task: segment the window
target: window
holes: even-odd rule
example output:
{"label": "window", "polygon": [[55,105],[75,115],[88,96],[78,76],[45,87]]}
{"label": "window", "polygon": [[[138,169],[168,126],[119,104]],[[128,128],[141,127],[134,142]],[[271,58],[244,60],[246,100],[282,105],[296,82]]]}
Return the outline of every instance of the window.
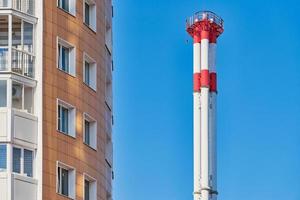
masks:
{"label": "window", "polygon": [[8,21],[8,16],[0,16],[0,34],[1,32],[0,39],[0,71],[7,71],[8,69],[8,33],[9,28]]}
{"label": "window", "polygon": [[7,81],[5,80],[0,80],[0,95],[1,93],[0,98],[0,107],[6,107],[7,105]]}
{"label": "window", "polygon": [[[27,1],[21,0],[13,0],[12,3],[12,5],[13,9],[20,10],[18,11],[24,12],[31,15],[34,15],[34,0],[25,0]],[[9,0],[5,0],[6,3]],[[4,0],[0,1],[3,2],[3,1]]]}
{"label": "window", "polygon": [[13,82],[12,87],[12,107],[17,109],[25,111],[29,113],[33,113],[34,111],[34,90],[33,88],[22,84],[17,82]]}
{"label": "window", "polygon": [[84,0],[84,23],[88,26],[93,30],[96,31],[96,5],[94,1],[92,0]]}
{"label": "window", "polygon": [[105,0],[105,43],[106,47],[111,54],[112,52],[112,14],[113,16],[112,1],[110,0]]}
{"label": "window", "polygon": [[67,12],[70,13],[70,14],[75,16],[76,12],[76,0],[58,0],[57,2],[57,6]]}
{"label": "window", "polygon": [[95,120],[88,115],[89,114],[84,113],[84,143],[93,148],[94,149],[98,148],[97,147],[97,124]]}
{"label": "window", "polygon": [[33,151],[16,147],[13,147],[13,172],[16,173],[22,174],[29,177],[33,177],[33,164],[34,156]]}
{"label": "window", "polygon": [[86,174],[84,174],[84,200],[96,200],[97,198],[97,183],[95,179],[90,176]]}
{"label": "window", "polygon": [[105,159],[108,165],[111,167],[113,166],[113,144],[110,136],[107,136],[105,147]]}
{"label": "window", "polygon": [[60,100],[58,100],[57,111],[57,127],[59,131],[70,136],[75,137],[75,125],[76,111],[74,107],[69,104],[64,102]]}
{"label": "window", "polygon": [[15,148],[14,146],[13,151],[13,172],[17,173],[21,173],[21,149],[19,148]]}
{"label": "window", "polygon": [[90,122],[86,120],[85,120],[84,124],[85,138],[85,142],[86,144],[90,145]]}
{"label": "window", "polygon": [[0,16],[0,30],[1,34],[0,39],[0,46],[3,47],[7,47],[8,45],[8,29],[9,31],[8,24],[8,16]]}
{"label": "window", "polygon": [[70,44],[67,42],[59,38],[58,39],[58,68],[63,71],[71,75],[75,76],[76,71],[75,56],[75,47]]}
{"label": "window", "polygon": [[75,199],[75,183],[76,175],[75,169],[62,163],[58,162],[57,165],[57,193],[66,196],[70,198]]}
{"label": "window", "polygon": [[21,18],[13,17],[12,26],[12,42],[13,48],[14,48],[27,51],[28,52],[33,52],[33,24],[27,22],[20,19]]}
{"label": "window", "polygon": [[66,108],[60,105],[58,105],[58,124],[59,130],[65,133],[66,133],[70,132],[68,130],[68,123],[69,119],[68,121],[69,110]]}
{"label": "window", "polygon": [[5,145],[0,145],[0,172],[3,171],[5,171],[7,168],[7,146]]}
{"label": "window", "polygon": [[24,149],[24,174],[25,174],[30,177],[33,177],[33,152],[29,150]]}
{"label": "window", "polygon": [[84,83],[94,90],[96,91],[97,85],[97,80],[96,82],[97,77],[96,68],[96,62],[89,56],[85,53],[84,52],[83,63],[83,73],[84,77],[83,79]]}

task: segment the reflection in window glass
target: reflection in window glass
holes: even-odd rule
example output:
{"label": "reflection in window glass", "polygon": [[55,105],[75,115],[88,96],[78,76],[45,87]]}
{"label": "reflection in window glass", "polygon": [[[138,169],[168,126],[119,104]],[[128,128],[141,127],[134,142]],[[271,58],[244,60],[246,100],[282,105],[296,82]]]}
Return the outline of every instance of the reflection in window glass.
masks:
{"label": "reflection in window glass", "polygon": [[0,95],[1,93],[0,98],[0,107],[6,107],[7,105],[7,81],[5,80],[0,80]]}
{"label": "reflection in window glass", "polygon": [[0,171],[5,170],[7,167],[7,150],[6,145],[0,145]]}
{"label": "reflection in window glass", "polygon": [[0,34],[1,32],[0,37],[0,47],[7,47],[8,45],[8,16],[0,16]]}
{"label": "reflection in window glass", "polygon": [[85,180],[85,185],[84,196],[84,200],[90,200],[90,182],[87,180]]}
{"label": "reflection in window glass", "polygon": [[29,52],[33,52],[33,24],[32,24],[25,22],[24,23],[24,31],[23,35],[24,33],[23,40],[24,46],[24,50]]}
{"label": "reflection in window glass", "polygon": [[89,4],[85,2],[85,23],[88,25],[90,25],[90,5]]}
{"label": "reflection in window glass", "polygon": [[23,93],[23,85],[19,83],[13,82],[12,89],[12,107],[18,109],[23,109],[22,105]]}
{"label": "reflection in window glass", "polygon": [[33,152],[29,150],[24,149],[24,173],[29,177],[33,177]]}
{"label": "reflection in window glass", "polygon": [[33,111],[34,100],[33,93],[33,88],[31,87],[26,87],[25,85],[24,90],[24,110],[27,110],[28,113],[33,113],[34,109]]}
{"label": "reflection in window glass", "polygon": [[15,148],[14,146],[13,151],[13,172],[17,173],[21,173],[21,149],[19,148]]}
{"label": "reflection in window glass", "polygon": [[21,40],[21,20],[19,18],[13,17],[12,28],[12,45],[13,47],[18,49],[22,49]]}

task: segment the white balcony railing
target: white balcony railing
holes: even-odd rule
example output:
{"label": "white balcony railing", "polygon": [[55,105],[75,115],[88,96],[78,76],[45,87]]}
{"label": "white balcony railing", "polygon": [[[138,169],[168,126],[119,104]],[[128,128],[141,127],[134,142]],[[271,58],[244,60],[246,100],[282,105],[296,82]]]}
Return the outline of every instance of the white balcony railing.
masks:
{"label": "white balcony railing", "polygon": [[0,48],[0,72],[7,71],[11,71],[18,74],[32,78],[34,78],[34,67],[35,57],[31,54],[24,51],[19,50],[12,48],[11,55],[11,66],[9,66],[9,49],[7,48]]}
{"label": "white balcony railing", "polygon": [[12,49],[12,60],[11,64],[12,64],[11,68],[12,72],[13,72],[26,76],[33,78],[34,76],[34,56],[26,52],[14,49]]}
{"label": "white balcony railing", "polygon": [[0,8],[8,8],[8,10],[11,6],[11,8],[22,12],[27,14],[34,15],[34,6],[35,0],[0,0]]}

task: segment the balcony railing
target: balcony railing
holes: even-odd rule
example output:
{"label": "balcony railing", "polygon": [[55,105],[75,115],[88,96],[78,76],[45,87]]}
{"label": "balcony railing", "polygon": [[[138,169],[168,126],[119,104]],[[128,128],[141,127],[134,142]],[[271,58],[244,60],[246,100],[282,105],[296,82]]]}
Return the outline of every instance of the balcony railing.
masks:
{"label": "balcony railing", "polygon": [[34,15],[34,6],[35,0],[0,0],[0,8],[11,8],[28,14],[33,15]]}
{"label": "balcony railing", "polygon": [[11,55],[11,66],[9,66],[9,49],[7,48],[0,48],[0,71],[10,71],[25,76],[32,78],[34,78],[34,67],[35,57],[31,54],[27,52],[19,50],[12,48]]}
{"label": "balcony railing", "polygon": [[30,55],[29,53],[14,49],[12,49],[12,63],[11,61],[12,66],[11,70],[16,73],[33,78],[34,76],[34,56]]}

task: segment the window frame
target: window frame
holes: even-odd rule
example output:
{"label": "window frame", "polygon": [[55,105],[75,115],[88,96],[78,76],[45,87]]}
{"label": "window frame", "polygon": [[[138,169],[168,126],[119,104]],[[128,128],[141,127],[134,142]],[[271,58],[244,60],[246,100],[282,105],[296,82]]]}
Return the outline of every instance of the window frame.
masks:
{"label": "window frame", "polygon": [[[11,164],[12,168],[11,166],[12,173],[16,174],[30,178],[35,178],[36,174],[35,172],[36,166],[36,154],[35,150],[31,148],[23,147],[15,145],[11,147],[11,157],[12,155]],[[25,161],[24,157],[25,153],[24,154],[25,150],[33,152],[32,153],[32,176],[29,176],[29,175],[25,173]],[[20,158],[20,173],[18,172],[14,172],[14,155],[13,153],[14,149],[20,149],[21,153]]]}
{"label": "window frame", "polygon": [[[83,113],[83,143],[94,150],[98,151],[97,150],[97,121],[92,117],[88,114],[87,113]],[[88,121],[89,123],[89,145],[85,140],[86,136],[85,129],[85,121]],[[91,130],[92,129],[94,130]]]}
{"label": "window frame", "polygon": [[[96,33],[97,31],[97,8],[96,1],[92,0],[83,0],[83,23],[90,29],[94,32]],[[89,23],[86,22],[86,4],[90,5],[89,6]]]}
{"label": "window frame", "polygon": [[[70,198],[71,199],[75,199],[76,195],[76,170],[75,168],[64,163],[60,161],[57,161],[56,164],[56,193],[59,195]],[[58,172],[59,168],[63,169],[68,171],[68,195],[66,195],[62,194],[59,187],[61,187],[62,184],[60,183],[61,179],[61,178],[57,177],[59,176]],[[61,176],[61,171],[60,174]]]}
{"label": "window frame", "polygon": [[[97,200],[97,180],[88,174],[86,173],[84,173],[83,176],[83,199],[85,200],[85,181],[88,181],[89,183],[89,200]],[[93,190],[95,191],[90,191]],[[94,188],[91,188],[92,187]]]}
{"label": "window frame", "polygon": [[[56,66],[57,64],[57,69],[71,76],[76,77],[76,49],[75,45],[74,45],[67,41],[59,37],[57,37],[57,46],[56,44],[57,52],[57,59]],[[60,60],[62,56],[61,55],[60,45],[61,46],[65,48],[69,49],[69,53],[68,55],[69,59],[68,64],[69,64],[68,69],[68,71],[62,69],[61,64],[62,61]]]}
{"label": "window frame", "polygon": [[[11,84],[11,92],[11,108],[13,109],[17,109],[17,110],[25,112],[32,115],[35,114],[35,100],[34,95],[35,91],[35,87],[26,84],[18,80],[12,79]],[[13,86],[15,82],[15,84],[20,84],[22,86],[21,97],[22,95],[21,109],[14,107],[13,100],[13,96],[12,94],[13,90]],[[29,111],[26,109],[25,98],[26,97],[25,92],[25,88],[27,88],[28,87],[32,89],[31,100],[31,111]],[[9,84],[8,80],[7,83],[8,84]]]}
{"label": "window frame", "polygon": [[[96,91],[97,91],[97,64],[95,60],[85,52],[83,54],[83,83],[93,90]],[[89,83],[87,83],[85,79],[86,77],[86,65],[85,67],[86,62],[89,63]]]}
{"label": "window frame", "polygon": [[[73,138],[76,138],[76,110],[75,106],[72,105],[62,100],[57,98],[56,111],[57,131],[60,133],[65,134],[63,135],[69,136]],[[68,109],[68,132],[64,132],[63,130],[60,130],[59,123],[59,106],[63,107],[64,108]]]}

